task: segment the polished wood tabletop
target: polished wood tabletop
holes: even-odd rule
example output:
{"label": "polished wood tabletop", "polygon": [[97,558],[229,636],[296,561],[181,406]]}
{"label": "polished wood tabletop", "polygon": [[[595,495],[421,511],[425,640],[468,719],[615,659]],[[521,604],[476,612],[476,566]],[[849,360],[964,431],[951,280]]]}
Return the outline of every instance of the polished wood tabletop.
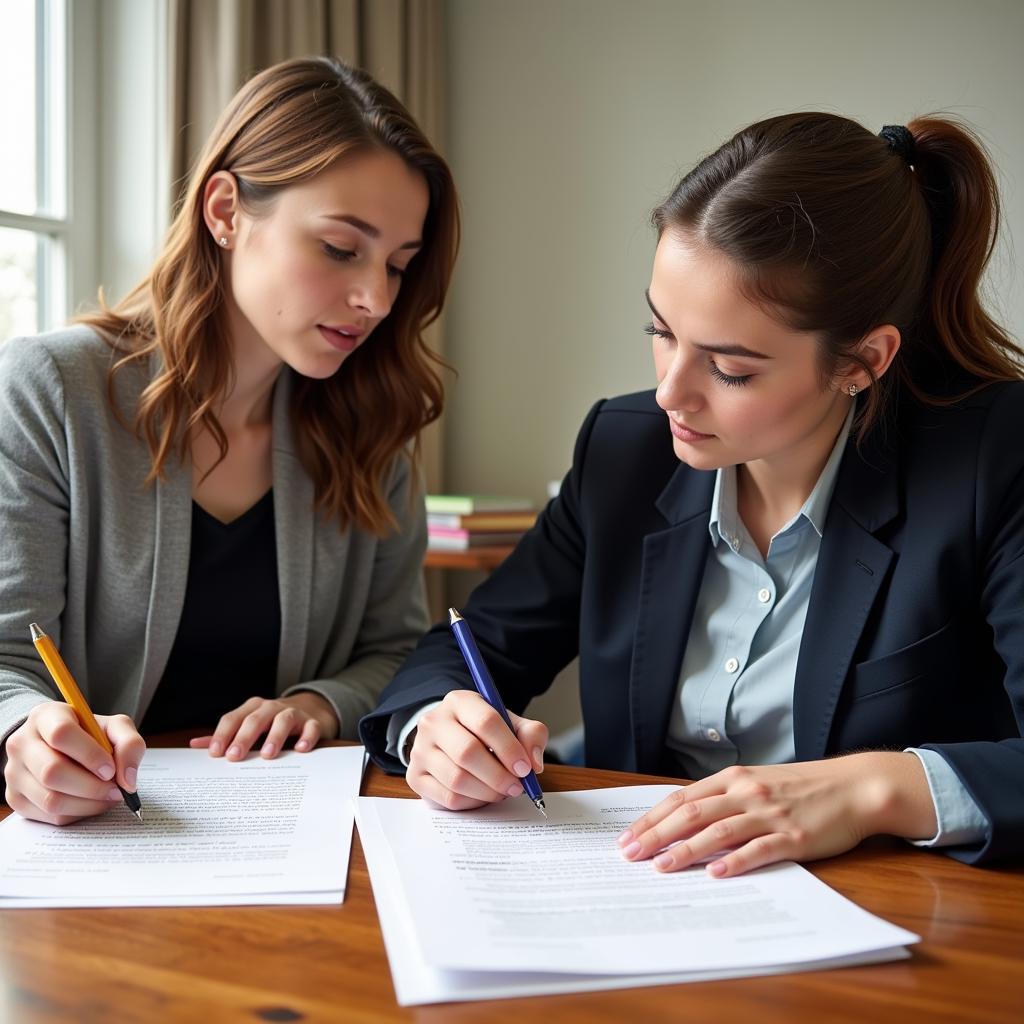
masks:
{"label": "polished wood tabletop", "polygon": [[[10,1024],[263,1021],[448,1022],[644,1022],[668,1020],[769,1022],[888,1021],[1021,1022],[1024,1018],[1024,868],[977,869],[894,842],[876,841],[840,857],[810,865],[816,875],[864,908],[923,936],[908,961],[787,975],[560,996],[401,1008],[396,1003],[363,853],[355,837],[344,905],[333,907],[132,908],[0,911],[0,1021]],[[541,781],[549,792],[673,780],[550,765]],[[366,795],[412,797],[404,781],[370,768],[362,786]]]}

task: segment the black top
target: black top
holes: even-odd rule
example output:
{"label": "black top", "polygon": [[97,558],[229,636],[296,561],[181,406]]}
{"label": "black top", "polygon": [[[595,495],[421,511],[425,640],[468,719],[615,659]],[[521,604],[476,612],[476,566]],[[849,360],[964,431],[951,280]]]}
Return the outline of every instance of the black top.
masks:
{"label": "black top", "polygon": [[226,525],[193,502],[191,548],[186,593],[176,638],[163,676],[140,728],[146,733],[215,726],[221,716],[254,696],[273,697],[275,690],[281,621],[276,552],[273,494],[272,489],[246,512]]}

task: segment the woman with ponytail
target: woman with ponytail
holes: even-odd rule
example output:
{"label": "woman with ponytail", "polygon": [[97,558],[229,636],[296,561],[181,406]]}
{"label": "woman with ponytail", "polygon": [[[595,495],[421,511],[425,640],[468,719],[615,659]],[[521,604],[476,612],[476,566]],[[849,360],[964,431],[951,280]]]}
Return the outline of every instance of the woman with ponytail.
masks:
{"label": "woman with ponytail", "polygon": [[[399,102],[366,74],[329,58],[286,61],[257,75],[231,101],[197,160],[163,250],[146,279],[120,303],[80,318],[76,327],[0,344],[0,738],[4,743],[7,802],[24,816],[59,824],[99,813],[121,798],[113,782],[132,792],[144,747],[139,731],[206,730],[194,744],[236,761],[261,740],[261,756],[274,757],[290,739],[304,752],[323,739],[355,736],[358,722],[426,627],[420,570],[426,531],[416,472],[419,432],[442,412],[442,387],[422,331],[441,312],[459,238],[456,199],[449,169]],[[112,759],[86,734],[58,696],[31,646],[29,622],[37,622],[54,639],[115,749]]]}
{"label": "woman with ponytail", "polygon": [[[872,834],[890,834],[974,862],[1024,855],[1024,395],[1019,348],[983,309],[978,288],[995,240],[999,203],[992,168],[971,131],[949,119],[931,116],[875,133],[834,114],[798,113],[751,124],[698,164],[653,213],[658,240],[648,295],[657,390],[598,402],[581,428],[570,473],[534,529],[462,610],[508,706],[519,713],[578,652],[587,765],[696,779],[642,816],[618,840],[623,856],[672,872],[710,858],[709,875],[732,876],[781,859],[807,860],[841,853]],[[529,766],[540,769],[548,732],[542,723],[515,717],[515,737],[473,691],[447,629],[437,628],[425,637],[360,728],[379,764],[406,772],[413,790],[452,809],[473,807],[518,793]]]}

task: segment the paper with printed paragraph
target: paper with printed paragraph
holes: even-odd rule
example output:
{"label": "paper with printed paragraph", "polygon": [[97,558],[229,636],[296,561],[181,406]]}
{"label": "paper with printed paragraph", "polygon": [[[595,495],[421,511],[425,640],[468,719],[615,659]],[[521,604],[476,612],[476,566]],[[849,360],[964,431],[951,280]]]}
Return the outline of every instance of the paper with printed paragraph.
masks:
{"label": "paper with printed paragraph", "polygon": [[307,753],[288,751],[269,761],[253,755],[238,763],[212,757],[203,749],[148,749],[139,771],[138,790],[144,807],[142,823],[122,804],[100,816],[62,827],[27,820],[13,814],[0,824],[0,907],[28,907],[206,905],[343,902],[352,833],[352,799],[358,795],[366,756],[363,747],[323,747]]}
{"label": "paper with printed paragraph", "polygon": [[868,914],[794,863],[779,864],[733,879],[712,879],[701,866],[673,874],[658,873],[649,862],[626,862],[614,842],[620,832],[673,789],[669,785],[544,794],[549,818],[545,823],[525,797],[471,812],[447,812],[420,801],[359,798],[355,812],[398,996],[401,1004],[612,988],[815,969],[906,957],[904,946],[919,937]]}

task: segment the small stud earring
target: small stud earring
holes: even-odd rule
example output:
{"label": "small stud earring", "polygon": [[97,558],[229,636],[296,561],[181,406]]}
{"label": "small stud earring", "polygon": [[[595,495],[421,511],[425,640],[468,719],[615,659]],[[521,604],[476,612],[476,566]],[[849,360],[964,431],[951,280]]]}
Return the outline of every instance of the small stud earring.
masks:
{"label": "small stud earring", "polygon": [[848,395],[852,398],[858,394],[859,390],[858,386],[856,384],[850,383],[846,389]]}
{"label": "small stud earring", "polygon": [[228,238],[225,236],[219,236],[218,242],[220,246],[226,248],[228,245]]}

